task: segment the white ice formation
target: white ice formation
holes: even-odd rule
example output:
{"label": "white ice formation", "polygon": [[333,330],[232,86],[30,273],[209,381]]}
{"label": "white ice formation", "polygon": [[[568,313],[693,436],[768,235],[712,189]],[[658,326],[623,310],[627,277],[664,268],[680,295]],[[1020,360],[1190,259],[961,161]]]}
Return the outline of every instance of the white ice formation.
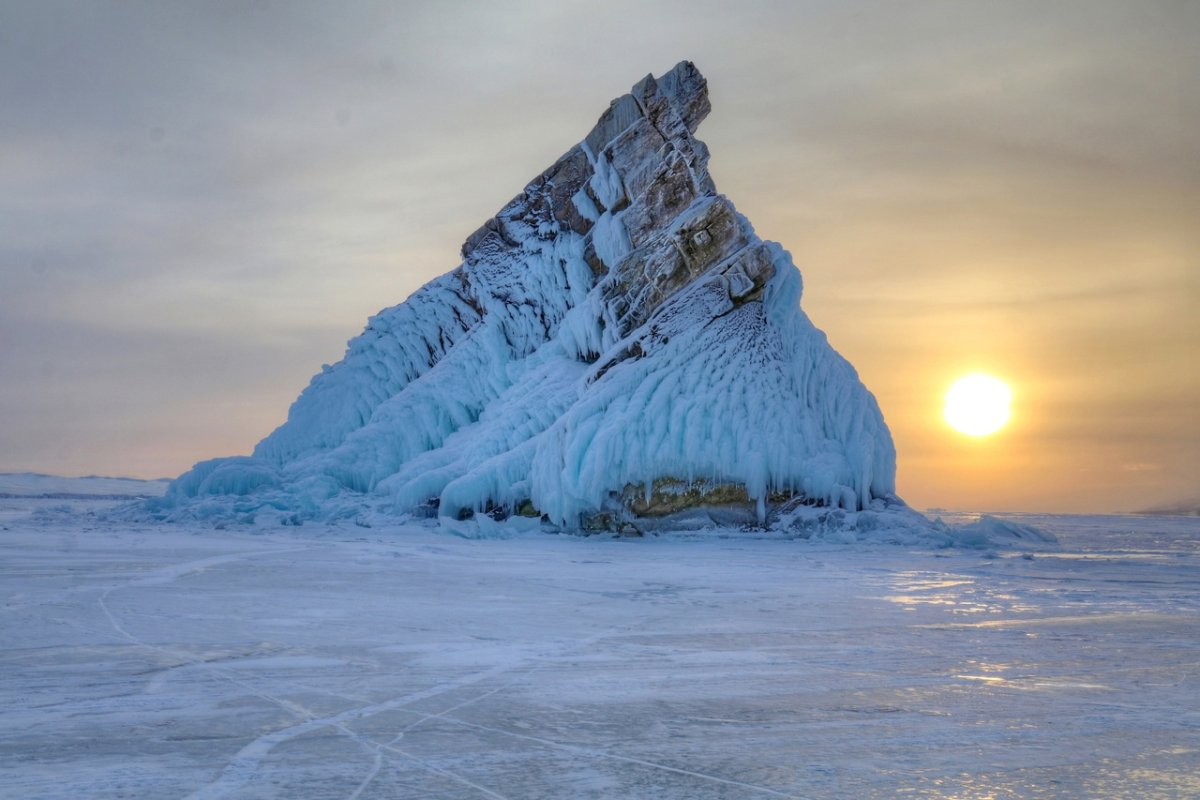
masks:
{"label": "white ice formation", "polygon": [[762,241],[708,176],[708,148],[692,135],[710,110],[706,80],[685,61],[658,79],[648,76],[609,106],[591,132],[465,241],[461,265],[370,320],[339,363],[322,369],[292,405],[287,421],[258,444],[252,456],[205,461],[175,481],[160,508],[182,512],[224,499],[250,516],[264,506],[315,519],[336,517],[350,496],[369,497],[401,514],[418,509],[457,519],[482,510],[538,516],[564,529],[615,525],[699,509],[740,509],[761,521],[787,502],[857,511],[894,502],[895,448],[877,405],[849,363],[836,353],[800,309],[801,275],[780,245]]}

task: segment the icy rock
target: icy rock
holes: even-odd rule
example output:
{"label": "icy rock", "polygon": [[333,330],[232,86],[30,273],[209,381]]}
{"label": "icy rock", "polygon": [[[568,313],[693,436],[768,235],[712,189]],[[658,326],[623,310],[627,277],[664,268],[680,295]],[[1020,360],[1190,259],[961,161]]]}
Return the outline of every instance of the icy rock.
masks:
{"label": "icy rock", "polygon": [[763,241],[710,179],[707,148],[693,134],[711,109],[705,78],[685,61],[660,78],[647,76],[605,110],[594,129],[465,240],[461,265],[370,320],[339,363],[322,370],[292,405],[286,422],[256,446],[253,456],[202,463],[175,481],[157,512],[168,519],[201,514],[227,495],[243,515],[258,506],[281,518],[358,518],[364,505],[397,513],[434,513],[449,524],[486,510],[495,519],[525,515],[567,529],[642,530],[642,519],[782,520],[774,510],[791,501],[830,511],[859,512],[894,494],[895,449],[875,400],[800,308],[801,276],[781,246]]}

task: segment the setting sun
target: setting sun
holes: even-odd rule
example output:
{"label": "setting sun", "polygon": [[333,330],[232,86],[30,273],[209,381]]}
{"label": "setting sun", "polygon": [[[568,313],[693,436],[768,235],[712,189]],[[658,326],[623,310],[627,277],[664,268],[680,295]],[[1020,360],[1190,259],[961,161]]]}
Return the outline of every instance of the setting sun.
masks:
{"label": "setting sun", "polygon": [[957,431],[973,437],[987,436],[1001,429],[1009,421],[1012,392],[1003,381],[989,375],[973,374],[958,379],[950,388],[945,397],[944,416],[947,423]]}

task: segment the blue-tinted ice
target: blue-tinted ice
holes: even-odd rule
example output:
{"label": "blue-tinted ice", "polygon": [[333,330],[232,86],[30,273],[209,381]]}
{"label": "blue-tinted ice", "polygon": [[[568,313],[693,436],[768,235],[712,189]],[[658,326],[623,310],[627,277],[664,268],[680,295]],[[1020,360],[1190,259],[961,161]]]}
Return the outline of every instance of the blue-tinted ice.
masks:
{"label": "blue-tinted ice", "polygon": [[0,794],[10,797],[385,798],[820,798],[1195,797],[1200,791],[1200,519],[1138,517],[1029,517],[1061,538],[1059,550],[1033,553],[709,538],[628,540],[535,535],[504,541],[468,541],[418,528],[306,528],[238,534],[181,526],[97,526],[81,502],[46,511],[54,501],[7,501],[0,520],[2,682],[0,689]]}

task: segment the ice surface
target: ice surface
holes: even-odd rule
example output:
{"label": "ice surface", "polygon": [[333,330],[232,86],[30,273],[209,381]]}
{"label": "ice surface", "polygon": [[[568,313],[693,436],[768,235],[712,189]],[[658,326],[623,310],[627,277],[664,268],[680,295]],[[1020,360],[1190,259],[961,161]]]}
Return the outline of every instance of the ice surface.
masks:
{"label": "ice surface", "polygon": [[801,276],[783,247],[759,240],[751,225],[715,187],[707,170],[708,150],[691,135],[709,110],[706,82],[686,61],[658,80],[648,76],[610,106],[590,133],[467,240],[461,265],[370,320],[341,361],[318,374],[291,407],[287,421],[258,445],[252,456],[204,462],[178,480],[152,510],[159,519],[223,519],[237,524],[282,510],[299,521],[332,519],[386,506],[399,515],[424,505],[449,521],[499,507],[509,514],[524,504],[560,527],[575,529],[602,515],[628,516],[621,498],[660,479],[741,487],[760,524],[768,520],[769,499],[801,495],[811,504],[857,512],[894,494],[895,450],[876,401],[800,308]]}
{"label": "ice surface", "polygon": [[238,534],[195,525],[104,525],[98,501],[0,500],[0,706],[0,795],[45,798],[600,798],[1182,798],[1200,794],[1200,519],[1159,517],[1013,517],[946,520],[977,525],[976,535],[1021,540],[1029,523],[1059,536],[1057,549],[947,548],[836,544],[821,536],[821,511],[799,511],[792,520],[815,519],[804,542],[697,535],[632,539],[551,535],[479,518],[462,523],[465,536],[495,524],[509,540],[466,541],[420,525],[257,527]]}
{"label": "ice surface", "polygon": [[98,476],[64,477],[39,473],[0,473],[0,497],[151,497],[161,496],[168,488],[169,480],[144,480],[131,478]]}

